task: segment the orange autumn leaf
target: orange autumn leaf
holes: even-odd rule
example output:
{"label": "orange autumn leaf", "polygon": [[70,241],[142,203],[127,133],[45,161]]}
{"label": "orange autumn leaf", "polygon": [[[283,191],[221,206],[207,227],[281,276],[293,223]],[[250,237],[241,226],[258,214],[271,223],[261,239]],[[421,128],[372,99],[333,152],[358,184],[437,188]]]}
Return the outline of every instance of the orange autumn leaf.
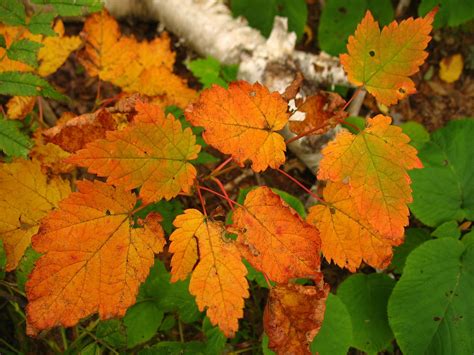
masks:
{"label": "orange autumn leaf", "polygon": [[196,168],[189,162],[197,158],[200,148],[190,128],[182,129],[181,123],[171,115],[165,118],[163,111],[158,106],[138,102],[136,106],[137,113],[132,124],[121,131],[110,131],[106,133],[106,139],[100,139],[88,144],[85,149],[79,151],[68,159],[67,162],[86,167],[91,172],[103,176],[107,176],[107,182],[128,189],[132,189],[141,186],[140,195],[146,202],[156,201],[162,198],[171,199],[182,191],[188,192],[196,176]]}
{"label": "orange autumn leaf", "polygon": [[387,267],[392,257],[392,247],[403,243],[403,237],[394,239],[389,237],[385,237],[375,230],[366,219],[362,218],[354,207],[354,201],[350,194],[350,187],[342,183],[333,183],[329,182],[324,190],[324,198],[326,205],[319,204],[310,208],[307,221],[317,227],[320,232],[322,247],[322,252],[325,258],[330,262],[332,261],[339,266],[353,272],[364,262],[375,268],[383,269]]}
{"label": "orange autumn leaf", "polygon": [[30,244],[32,236],[37,233],[41,219],[57,206],[59,201],[70,193],[69,183],[58,177],[48,177],[42,173],[40,164],[36,161],[18,160],[12,163],[0,165],[0,212],[1,216],[0,223],[0,238],[3,242],[7,258],[6,270],[10,271],[16,268],[25,251]]}
{"label": "orange autumn leaf", "polygon": [[[172,280],[184,279],[188,273],[192,271],[189,288],[190,293],[196,297],[196,303],[201,311],[207,310],[207,315],[213,325],[217,325],[227,337],[233,337],[238,328],[238,319],[243,317],[244,299],[248,297],[248,284],[246,278],[247,270],[241,259],[240,254],[234,242],[225,238],[225,229],[222,223],[210,221],[198,210],[188,209],[181,215],[177,216],[174,222],[176,229],[170,237],[171,242],[170,249],[173,253],[172,264]],[[198,245],[199,255],[196,254]]]}
{"label": "orange autumn leaf", "polygon": [[37,160],[41,165],[43,172],[49,173],[56,175],[69,173],[76,168],[71,164],[65,162],[64,160],[68,158],[70,154],[57,145],[52,143],[48,143],[44,144],[37,141],[34,143],[36,143],[30,151],[29,156],[33,159]]}
{"label": "orange autumn leaf", "polygon": [[286,146],[283,138],[277,131],[281,130],[288,121],[287,104],[277,92],[270,93],[267,88],[258,83],[250,84],[244,81],[240,81],[230,84],[228,89],[215,85],[211,88],[203,91],[198,101],[186,110],[186,117],[188,121],[197,126],[201,126],[205,128],[203,136],[206,142],[226,154],[231,154],[233,159],[242,166],[249,159],[252,163],[252,169],[257,172],[264,170],[268,167],[277,168],[284,163]]}
{"label": "orange autumn leaf", "polygon": [[331,128],[342,122],[349,114],[341,109],[344,107],[345,101],[341,96],[336,93],[322,91],[314,95],[308,97],[304,100],[296,100],[297,111],[305,113],[305,117],[303,121],[292,121],[290,116],[289,128],[293,133],[300,134],[310,131],[314,134],[322,134]]}
{"label": "orange autumn leaf", "polygon": [[284,203],[281,198],[267,187],[260,187],[249,192],[243,205],[236,208],[233,214],[233,224],[229,230],[238,235],[237,242],[242,255],[252,266],[265,274],[272,280],[279,283],[287,283],[291,278],[312,277],[319,272],[320,262],[319,256],[321,243],[317,229],[300,218],[298,214]]}
{"label": "orange autumn leaf", "polygon": [[101,319],[122,316],[135,301],[139,286],[146,278],[154,261],[154,254],[162,251],[165,242],[163,231],[159,223],[161,216],[152,213],[136,227],[131,214],[137,200],[135,195],[120,188],[115,188],[98,181],[77,181],[78,190],[59,203],[60,208],[43,219],[38,234],[33,237],[33,248],[42,255],[35,265],[26,286],[28,302],[27,309],[27,332],[32,336],[43,330],[58,326],[71,327],[83,318],[98,312]]}
{"label": "orange autumn leaf", "polygon": [[170,39],[166,33],[151,41],[137,42],[135,38],[122,35],[117,21],[105,11],[93,14],[86,20],[82,34],[85,39],[85,47],[79,54],[79,60],[91,76],[97,76],[102,80],[108,81],[130,93],[139,93],[151,96],[165,96],[171,102],[183,107],[195,100],[197,93],[188,87],[186,81],[173,73],[173,67],[176,54],[170,50]]}
{"label": "orange autumn leaf", "polygon": [[357,135],[344,130],[322,150],[323,157],[320,163],[318,174],[319,179],[348,184],[350,188],[350,194],[361,217],[367,220],[374,229],[385,236],[395,239],[402,237],[404,233],[404,228],[408,223],[409,210],[407,206],[412,200],[409,175],[406,170],[423,167],[418,157],[416,149],[409,145],[409,137],[403,133],[400,127],[390,125],[392,118],[378,114],[375,118],[368,119],[368,127]]}
{"label": "orange autumn leaf", "polygon": [[393,22],[380,31],[379,25],[374,19],[369,10],[355,31],[355,35],[349,37],[347,48],[349,53],[340,55],[340,59],[351,83],[355,85],[363,85],[380,103],[388,106],[396,103],[416,91],[414,82],[408,77],[418,72],[421,63],[422,65],[428,55],[425,49],[431,38],[429,35],[432,29],[432,24],[437,8],[422,18],[410,18],[399,23]]}
{"label": "orange autumn leaf", "polygon": [[14,96],[8,101],[7,106],[7,117],[10,119],[22,119],[33,110],[36,102],[36,97],[32,96]]}
{"label": "orange autumn leaf", "polygon": [[117,128],[117,123],[110,112],[105,109],[100,109],[93,113],[87,113],[70,119],[63,123],[58,123],[57,125],[42,132],[43,139],[47,142],[56,144],[66,151],[72,153],[84,148],[89,143],[102,138],[106,138],[106,132],[114,130]]}
{"label": "orange autumn leaf", "polygon": [[264,329],[269,338],[269,348],[279,354],[311,354],[309,345],[320,330],[324,317],[326,306],[326,301],[329,291],[329,286],[321,280],[314,286],[305,286],[291,283],[274,287],[270,291],[266,307],[264,313]]}

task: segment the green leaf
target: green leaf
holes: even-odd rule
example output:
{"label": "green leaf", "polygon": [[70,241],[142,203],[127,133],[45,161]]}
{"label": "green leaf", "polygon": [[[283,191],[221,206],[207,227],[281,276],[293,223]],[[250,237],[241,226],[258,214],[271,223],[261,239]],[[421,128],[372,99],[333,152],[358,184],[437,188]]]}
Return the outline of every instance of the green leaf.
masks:
{"label": "green leaf", "polygon": [[268,37],[270,34],[273,27],[274,18],[277,13],[277,0],[233,0],[231,3],[231,7],[232,13],[235,17],[242,16],[246,18],[250,26],[259,30],[263,36]]}
{"label": "green leaf", "polygon": [[302,38],[304,33],[304,28],[306,24],[308,13],[307,5],[305,0],[277,0],[278,4],[277,5],[278,16],[284,17],[288,18],[288,28],[290,32],[295,32],[299,41]]}
{"label": "green leaf", "polygon": [[0,75],[0,95],[21,96],[42,96],[51,98],[57,100],[64,101],[68,98],[59,93],[44,79],[32,73],[14,72],[2,72]]}
{"label": "green leaf", "polygon": [[430,136],[428,132],[424,126],[414,121],[410,121],[404,123],[400,125],[404,133],[410,137],[410,144],[419,150],[430,140]]}
{"label": "green leaf", "polygon": [[163,264],[160,260],[156,260],[154,266],[150,269],[150,273],[145,283],[141,286],[139,294],[137,298],[137,302],[147,300],[154,303],[162,312],[178,312],[182,321],[186,323],[191,323],[200,318],[201,314],[196,305],[194,297],[188,292],[189,283],[189,279],[185,281],[178,281],[174,283],[170,283],[170,275]]}
{"label": "green leaf", "polygon": [[215,163],[220,161],[220,159],[205,151],[200,151],[198,154],[198,158],[195,159],[191,161],[194,164],[210,164]]}
{"label": "green leaf", "polygon": [[456,221],[449,221],[444,223],[439,226],[432,232],[432,236],[439,238],[447,238],[445,237],[459,239],[460,235],[461,237],[461,232]]}
{"label": "green leaf", "polygon": [[13,157],[26,157],[33,144],[29,137],[27,136],[18,129],[18,122],[11,120],[4,119],[0,113],[0,149],[7,155]]}
{"label": "green leaf", "polygon": [[346,52],[346,46],[348,37],[354,32],[359,22],[361,21],[367,10],[371,11],[375,19],[379,21],[382,25],[388,24],[394,17],[393,7],[390,0],[352,0],[350,3],[345,0],[327,0],[323,9],[319,23],[318,36],[318,42],[321,49],[330,54],[335,56]]}
{"label": "green leaf", "polygon": [[125,348],[127,344],[126,330],[121,320],[115,319],[110,320],[102,321],[97,325],[96,334],[97,338],[101,339],[115,348]]}
{"label": "green leaf", "polygon": [[417,218],[426,225],[435,227],[444,222],[452,220],[461,221],[465,219],[474,220],[474,154],[472,154],[472,137],[474,137],[474,119],[469,119],[450,121],[447,126],[433,133],[430,141],[420,150],[419,155],[424,165],[424,169],[416,169],[409,172],[412,179],[413,201],[409,208]]}
{"label": "green leaf", "polygon": [[0,34],[0,48],[6,48],[6,43],[5,38],[4,36]]}
{"label": "green leaf", "polygon": [[29,274],[30,274],[34,267],[35,262],[38,260],[41,255],[37,252],[30,246],[25,252],[17,268],[15,269],[17,285],[20,290],[23,291],[25,290],[25,285],[28,279]]}
{"label": "green leaf", "polygon": [[393,334],[389,326],[387,316],[387,303],[392,290],[396,282],[385,274],[356,274],[347,278],[339,287],[337,291],[337,295],[347,308],[351,318],[353,333],[353,337],[352,346],[368,353],[376,353],[385,350],[390,344],[393,338]]}
{"label": "green leaf", "polygon": [[345,305],[336,295],[330,293],[326,301],[326,309],[322,326],[319,332],[314,339],[310,346],[312,353],[318,353],[321,355],[346,355],[352,342],[352,327],[351,318]]}
{"label": "green leaf", "polygon": [[227,339],[220,329],[217,327],[212,325],[209,319],[205,316],[203,323],[202,329],[207,339],[206,343],[205,354],[222,354],[226,343]]}
{"label": "green leaf", "polygon": [[101,0],[31,0],[32,3],[43,5],[52,5],[55,10],[59,16],[78,16],[82,15],[86,13],[90,13],[100,11],[103,7]]}
{"label": "green leaf", "polygon": [[55,36],[57,35],[52,28],[52,23],[55,17],[54,13],[50,12],[43,13],[39,12],[38,13],[34,13],[31,17],[29,21],[28,26],[29,31],[35,34],[42,34],[48,36]]}
{"label": "green leaf", "polygon": [[37,42],[31,41],[27,39],[22,39],[18,41],[13,42],[7,50],[7,55],[9,59],[23,62],[35,68],[38,66],[37,53],[39,49],[43,46],[42,44]]}
{"label": "green leaf", "polygon": [[426,241],[430,239],[430,234],[425,229],[417,228],[410,228],[405,231],[405,241],[399,246],[394,248],[393,257],[389,269],[393,269],[395,273],[400,274],[402,273],[405,265],[406,259],[411,252],[417,247]]}
{"label": "green leaf", "polygon": [[80,350],[79,355],[101,355],[102,353],[100,346],[96,343],[91,343],[89,344]]}
{"label": "green leaf", "polygon": [[142,301],[137,303],[127,310],[127,312],[123,320],[126,327],[127,343],[128,348],[132,348],[151,339],[156,333],[163,319],[164,314],[153,301]]}
{"label": "green leaf", "polygon": [[470,1],[448,0],[422,0],[419,5],[418,10],[419,16],[424,16],[435,7],[439,5],[439,10],[435,17],[433,26],[436,28],[450,26],[458,26],[474,18],[474,12],[472,8],[472,4]]}
{"label": "green leaf", "polygon": [[[243,259],[243,262],[247,268],[247,274],[246,276],[249,281],[255,281],[260,287],[269,289],[269,287],[268,283],[264,276],[262,272],[260,272],[255,269],[249,264],[247,260]],[[273,287],[275,284],[273,281],[269,280],[270,283]]]}
{"label": "green leaf", "polygon": [[4,250],[3,243],[3,242],[0,238],[0,279],[2,279],[5,277],[6,269],[6,261],[7,263],[5,248]]}
{"label": "green leaf", "polygon": [[458,240],[450,238],[443,238],[426,242],[411,253],[407,260],[403,275],[394,289],[389,301],[388,309],[389,321],[402,352],[407,355],[414,354],[472,354],[474,350],[474,308],[471,303],[474,298],[474,243],[465,244]]}
{"label": "green leaf", "polygon": [[8,25],[24,25],[26,20],[25,8],[22,2],[18,0],[0,0],[0,21]]}
{"label": "green leaf", "polygon": [[362,117],[356,116],[351,116],[346,118],[344,121],[345,123],[342,124],[343,127],[347,129],[352,133],[354,134],[358,134],[360,132],[365,129],[366,119]]}
{"label": "green leaf", "polygon": [[226,88],[228,83],[220,77],[221,66],[220,62],[216,59],[211,57],[207,57],[206,59],[199,59],[192,61],[187,64],[188,69],[197,77],[204,88],[209,88],[212,84],[216,84],[222,87]]}
{"label": "green leaf", "polygon": [[274,354],[276,353],[269,349],[268,344],[269,346],[269,340],[268,335],[264,333],[262,338],[262,342],[261,347],[262,345],[262,351],[264,355],[276,355]]}
{"label": "green leaf", "polygon": [[166,332],[175,327],[176,323],[176,320],[174,315],[170,314],[171,315],[167,315],[162,322],[159,328],[160,331],[165,332]]}

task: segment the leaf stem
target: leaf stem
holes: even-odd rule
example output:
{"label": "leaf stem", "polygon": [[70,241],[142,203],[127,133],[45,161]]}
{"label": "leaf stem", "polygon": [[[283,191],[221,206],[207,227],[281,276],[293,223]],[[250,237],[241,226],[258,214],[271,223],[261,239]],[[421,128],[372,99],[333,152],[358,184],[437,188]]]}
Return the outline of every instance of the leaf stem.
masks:
{"label": "leaf stem", "polygon": [[224,195],[217,192],[209,188],[202,186],[200,186],[200,189],[211,193],[217,196],[222,198],[228,202],[238,206],[241,207],[243,207],[244,206],[235,201],[229,198]]}
{"label": "leaf stem", "polygon": [[201,191],[201,189],[204,189],[204,187],[200,186],[199,183],[196,182],[196,187],[198,195],[203,211],[203,212],[207,219],[208,214],[207,213],[204,197],[203,199],[203,197]]}
{"label": "leaf stem", "polygon": [[61,326],[60,331],[61,337],[63,344],[64,351],[67,351],[68,347],[68,342],[65,329],[62,327]]}
{"label": "leaf stem", "polygon": [[179,316],[178,317],[178,325],[180,340],[181,343],[184,343],[185,342],[183,328],[182,323]]}
{"label": "leaf stem", "polygon": [[277,168],[276,171],[277,171],[289,179],[296,184],[314,198],[318,201],[324,204],[326,204],[326,202],[324,200],[309,189],[306,187],[300,182],[295,178],[289,174],[279,168]]}
{"label": "leaf stem", "polygon": [[221,181],[217,178],[213,176],[211,176],[211,178],[219,187],[223,194],[226,198],[230,208],[233,210],[234,208],[232,204],[232,203],[229,202],[230,198],[227,193],[224,186],[223,185]]}
{"label": "leaf stem", "polygon": [[230,157],[227,159],[214,169],[209,175],[209,176],[213,176],[222,169],[234,159],[231,157]]}

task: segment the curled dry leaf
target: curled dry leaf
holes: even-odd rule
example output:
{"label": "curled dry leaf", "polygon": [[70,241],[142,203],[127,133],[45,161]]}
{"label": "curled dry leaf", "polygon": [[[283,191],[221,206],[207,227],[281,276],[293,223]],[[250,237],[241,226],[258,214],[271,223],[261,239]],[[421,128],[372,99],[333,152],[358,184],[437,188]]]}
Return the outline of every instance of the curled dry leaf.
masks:
{"label": "curled dry leaf", "polygon": [[320,263],[319,255],[321,243],[318,230],[300,218],[298,214],[284,203],[278,195],[274,193],[267,187],[260,187],[249,192],[243,205],[236,208],[233,214],[233,225],[228,229],[238,235],[237,242],[243,257],[254,267],[265,274],[272,280],[279,283],[287,283],[291,278],[309,277],[314,278],[319,271]]}
{"label": "curled dry leaf", "polygon": [[225,238],[225,229],[222,223],[210,221],[200,212],[194,209],[188,209],[181,215],[177,216],[174,222],[176,229],[170,237],[171,242],[170,250],[173,254],[172,261],[172,280],[185,279],[192,270],[189,290],[196,298],[197,305],[201,311],[207,310],[207,314],[212,324],[217,325],[227,337],[233,337],[238,328],[238,319],[243,317],[244,299],[249,296],[246,277],[247,271],[245,266],[242,262],[240,254],[234,242]]}
{"label": "curled dry leaf", "polygon": [[281,130],[288,121],[287,104],[277,92],[270,93],[267,88],[258,83],[252,84],[242,81],[230,84],[228,89],[223,88],[215,85],[211,88],[203,91],[198,101],[186,110],[186,117],[188,121],[197,126],[201,126],[205,128],[203,136],[206,142],[226,154],[231,154],[234,161],[241,165],[247,160],[252,161],[252,169],[257,172],[270,168],[277,168],[284,163],[286,146],[283,138],[277,131]]}
{"label": "curled dry leaf", "polygon": [[31,335],[56,326],[74,326],[81,319],[94,313],[98,312],[101,319],[122,316],[135,301],[139,285],[145,280],[154,261],[154,254],[162,251],[165,242],[159,214],[151,214],[137,226],[133,220],[132,212],[137,200],[135,195],[119,187],[115,188],[99,181],[77,181],[78,191],[71,194],[59,204],[61,208],[52,212],[42,220],[38,234],[33,237],[33,248],[38,252],[43,254],[36,263],[27,283],[26,288],[28,301],[27,310],[27,332]]}
{"label": "curled dry leaf", "polygon": [[0,213],[2,217],[0,221],[0,236],[6,252],[7,260],[6,270],[10,271],[16,268],[25,251],[31,242],[31,237],[37,233],[41,219],[57,206],[59,201],[70,193],[69,183],[58,177],[48,177],[42,173],[40,164],[36,161],[18,160],[12,163],[0,165]]}
{"label": "curled dry leaf", "polygon": [[378,102],[388,106],[396,103],[410,94],[416,92],[415,84],[409,77],[417,72],[429,54],[425,50],[431,38],[429,35],[432,29],[432,22],[438,9],[434,9],[423,18],[410,18],[399,23],[393,22],[380,31],[379,24],[374,19],[369,10],[355,31],[355,35],[350,36],[348,42],[348,54],[340,54],[340,59],[351,83],[355,85],[364,85],[368,92],[375,96]]}
{"label": "curled dry leaf", "polygon": [[321,91],[321,92],[303,99],[296,100],[297,111],[304,112],[306,118],[302,121],[292,121],[290,116],[289,129],[297,134],[301,134],[305,132],[310,132],[313,134],[322,134],[343,121],[349,114],[341,109],[345,106],[345,101],[338,93],[325,92]]}
{"label": "curled dry leaf", "polygon": [[347,131],[343,131],[322,150],[323,157],[320,163],[318,174],[319,179],[348,184],[350,191],[350,195],[361,218],[367,220],[374,229],[388,238],[397,240],[404,235],[404,228],[408,223],[409,210],[407,206],[412,200],[410,184],[411,180],[406,170],[422,167],[422,163],[418,158],[416,149],[409,144],[409,137],[402,132],[401,128],[391,125],[391,118],[383,115],[378,115],[368,120],[368,126],[359,135],[354,135]]}
{"label": "curled dry leaf", "polygon": [[324,190],[324,198],[326,205],[319,204],[310,208],[307,221],[317,227],[320,233],[323,255],[329,262],[333,262],[342,268],[346,268],[354,273],[363,261],[374,268],[385,269],[389,264],[392,257],[392,247],[403,243],[403,236],[398,238],[385,237],[375,230],[366,219],[361,217],[354,205],[356,201],[351,197],[349,185],[329,182]]}
{"label": "curled dry leaf", "polygon": [[164,198],[169,199],[175,196],[181,191],[188,192],[196,176],[196,168],[189,162],[197,158],[200,148],[190,128],[182,129],[181,123],[170,114],[166,119],[163,112],[158,106],[138,102],[136,106],[137,113],[132,124],[121,131],[110,131],[106,133],[106,139],[100,139],[87,144],[86,148],[79,151],[68,159],[67,162],[86,167],[91,172],[103,176],[107,176],[108,183],[131,189],[141,186],[140,195],[146,203]]}
{"label": "curled dry leaf", "polygon": [[269,338],[269,348],[279,354],[292,355],[311,354],[309,345],[321,328],[324,317],[326,306],[326,301],[329,291],[329,286],[321,280],[314,286],[305,286],[291,283],[274,287],[270,291],[266,307],[264,313],[264,329]]}

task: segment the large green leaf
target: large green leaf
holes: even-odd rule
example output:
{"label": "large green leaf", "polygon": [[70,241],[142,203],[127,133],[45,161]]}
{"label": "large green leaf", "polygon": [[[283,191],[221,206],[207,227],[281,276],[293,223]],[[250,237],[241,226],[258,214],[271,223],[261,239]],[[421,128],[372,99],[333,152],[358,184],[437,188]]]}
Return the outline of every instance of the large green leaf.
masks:
{"label": "large green leaf", "polygon": [[21,40],[13,42],[7,50],[7,55],[9,59],[13,60],[20,61],[29,65],[36,68],[38,66],[37,53],[38,51],[43,45],[40,43],[26,39],[21,39]]}
{"label": "large green leaf", "polygon": [[237,73],[238,67],[237,65],[223,65],[216,59],[212,57],[208,57],[204,59],[197,59],[192,61],[187,64],[188,69],[197,77],[204,88],[209,88],[213,84],[215,84],[225,88],[227,88],[229,81],[235,81]]}
{"label": "large green leaf", "polygon": [[345,305],[336,295],[330,294],[329,295],[326,301],[326,309],[322,326],[319,332],[313,341],[310,348],[313,353],[317,352],[321,355],[346,355],[352,342],[352,327],[351,318]]}
{"label": "large green leaf", "polygon": [[52,5],[58,15],[63,16],[77,16],[82,15],[86,13],[96,12],[101,10],[103,6],[102,0],[31,0],[33,3],[43,5]]}
{"label": "large green leaf", "polygon": [[41,254],[37,252],[31,247],[28,247],[20,261],[19,265],[15,270],[17,285],[20,290],[24,292],[26,283],[29,275],[33,269],[35,262],[40,258]]}
{"label": "large green leaf", "polygon": [[52,28],[52,23],[55,17],[54,13],[50,12],[40,13],[42,12],[37,12],[32,15],[28,23],[28,28],[32,33],[37,34],[42,34],[48,36],[55,36],[57,35]]}
{"label": "large green leaf", "polygon": [[393,334],[389,326],[387,316],[387,303],[392,290],[396,282],[385,274],[355,274],[346,279],[339,287],[337,291],[337,295],[347,308],[351,318],[353,333],[353,337],[352,346],[368,353],[377,353],[387,348],[393,338]]}
{"label": "large green leaf", "polygon": [[389,269],[393,269],[395,273],[400,274],[402,273],[405,265],[406,259],[411,252],[417,247],[426,241],[430,239],[430,235],[428,231],[424,229],[418,228],[410,228],[405,230],[405,240],[401,245],[394,248],[393,257]]}
{"label": "large green leaf", "polygon": [[474,308],[472,304],[474,297],[474,243],[466,243],[450,238],[443,238],[426,242],[411,253],[408,258],[405,266],[404,273],[394,289],[389,301],[388,311],[390,324],[394,332],[398,344],[405,355],[416,354],[447,354],[466,355],[474,353]]}
{"label": "large green leaf", "polygon": [[353,0],[349,2],[346,0],[326,0],[319,23],[318,36],[319,47],[324,51],[335,56],[346,52],[346,46],[348,37],[353,33],[367,10],[370,10],[373,14],[375,19],[384,25],[391,21],[394,17],[393,8],[390,0]]}
{"label": "large green leaf", "polygon": [[409,172],[412,179],[413,199],[410,209],[417,218],[425,224],[434,227],[451,220],[474,220],[474,157],[472,145],[472,137],[474,137],[474,120],[470,119],[450,121],[447,126],[433,133],[430,141],[420,150],[419,155],[424,165],[424,169],[416,169]]}
{"label": "large green leaf", "polygon": [[24,6],[22,1],[16,0],[0,0],[0,21],[8,25],[24,25],[26,20],[26,16]]}
{"label": "large green leaf", "polygon": [[42,96],[51,98],[57,100],[66,100],[65,96],[59,93],[44,79],[32,73],[26,72],[16,72],[4,72],[0,73],[0,95],[21,96]]}
{"label": "large green leaf", "polygon": [[471,1],[461,0],[422,0],[418,8],[418,12],[419,16],[424,16],[436,6],[439,6],[439,10],[435,17],[434,24],[435,28],[447,26],[457,26],[474,18],[473,5]]}
{"label": "large green leaf", "polygon": [[18,127],[18,122],[11,120],[5,120],[0,113],[0,149],[7,155],[13,157],[26,157],[29,151],[33,144],[32,143],[28,136],[27,136],[20,131]]}
{"label": "large green leaf", "polygon": [[400,125],[404,133],[409,136],[410,140],[410,144],[419,150],[430,140],[430,136],[428,132],[423,125],[415,121],[409,121]]}
{"label": "large green leaf", "polygon": [[127,344],[128,348],[132,348],[151,339],[156,333],[163,319],[164,314],[153,301],[148,301],[140,301],[127,310],[127,312],[123,320],[126,328],[127,340]]}

